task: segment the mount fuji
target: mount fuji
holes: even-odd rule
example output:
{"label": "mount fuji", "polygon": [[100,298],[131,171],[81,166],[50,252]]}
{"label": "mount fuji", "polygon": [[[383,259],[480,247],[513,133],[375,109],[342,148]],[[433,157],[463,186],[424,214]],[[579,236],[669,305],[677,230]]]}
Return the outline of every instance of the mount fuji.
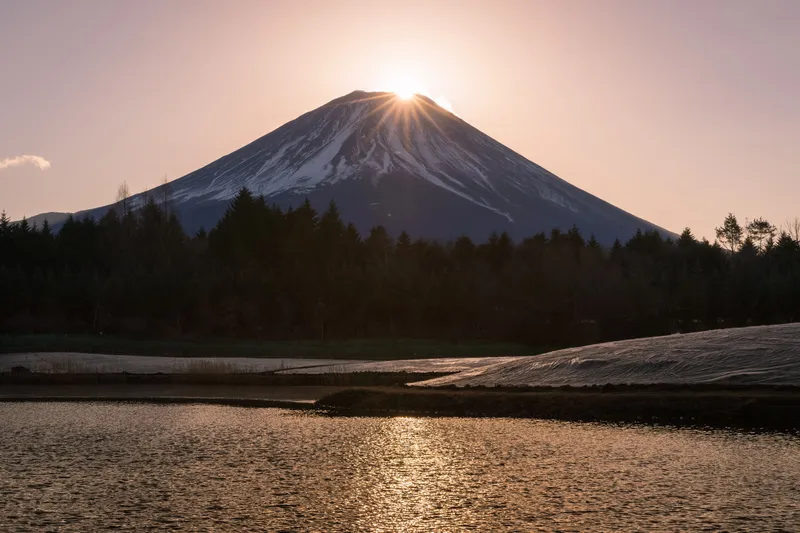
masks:
{"label": "mount fuji", "polygon": [[[184,226],[188,231],[213,227],[241,188],[245,187],[280,207],[297,206],[306,199],[320,212],[334,199],[345,222],[353,222],[362,233],[379,224],[395,235],[405,230],[413,237],[451,239],[464,234],[483,241],[492,231],[506,231],[517,240],[555,227],[564,230],[576,225],[587,238],[592,233],[603,244],[630,237],[638,229],[670,233],[630,214],[566,182],[493,139],[420,94],[405,100],[392,93],[356,91],[311,111],[247,145],[165,186]],[[107,206],[78,213],[98,217],[112,206]],[[146,201],[145,193],[130,198],[133,207]],[[157,198],[164,194],[160,187],[147,193]]]}

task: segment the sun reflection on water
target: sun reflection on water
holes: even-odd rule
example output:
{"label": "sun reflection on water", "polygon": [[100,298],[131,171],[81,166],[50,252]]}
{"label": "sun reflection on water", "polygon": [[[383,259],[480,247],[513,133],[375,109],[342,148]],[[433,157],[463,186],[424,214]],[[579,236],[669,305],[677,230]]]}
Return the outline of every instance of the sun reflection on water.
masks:
{"label": "sun reflection on water", "polygon": [[429,418],[398,417],[382,420],[377,432],[359,446],[356,456],[358,460],[358,486],[353,488],[359,495],[359,528],[379,530],[420,530],[427,523],[435,523],[447,507],[452,507],[451,503],[446,502],[452,486],[464,483],[457,465],[461,459],[459,450],[442,440],[441,435],[431,428]]}
{"label": "sun reflection on water", "polygon": [[139,532],[212,529],[235,532],[264,531],[400,531],[404,532],[477,531],[796,531],[800,523],[800,442],[796,437],[496,419],[378,418],[335,418],[268,409],[247,409],[212,406],[164,406],[92,404],[19,404],[0,405],[0,448],[6,451],[0,466],[0,497],[4,530],[98,531],[113,528]]}

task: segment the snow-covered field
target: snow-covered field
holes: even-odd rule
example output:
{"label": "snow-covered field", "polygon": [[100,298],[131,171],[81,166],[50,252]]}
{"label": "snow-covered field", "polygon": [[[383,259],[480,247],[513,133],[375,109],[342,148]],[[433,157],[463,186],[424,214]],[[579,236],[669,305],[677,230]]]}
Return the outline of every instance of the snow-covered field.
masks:
{"label": "snow-covered field", "polygon": [[285,358],[246,358],[242,357],[222,358],[199,357],[193,358],[67,353],[55,353],[44,353],[0,354],[0,371],[8,371],[15,366],[24,366],[32,371],[60,373],[73,372],[89,372],[110,373],[127,371],[133,373],[158,373],[217,372],[225,373],[238,372],[258,372],[325,365],[345,365],[361,361],[345,360]]}
{"label": "snow-covered field", "polygon": [[783,325],[741,328],[613,342],[556,351],[536,356],[516,358],[509,361],[481,366],[452,375],[414,384],[423,386],[468,385],[542,386],[619,384],[674,383],[800,384],[800,323]]}
{"label": "snow-covered field", "polygon": [[517,357],[485,357],[483,358],[448,358],[361,362],[349,362],[339,361],[331,365],[292,369],[284,371],[283,373],[340,373],[363,372],[394,372],[427,373],[437,372],[442,373],[451,373],[480,368],[502,362],[509,362],[520,358]]}
{"label": "snow-covered field", "polygon": [[561,350],[535,356],[521,357],[450,358],[389,361],[370,361],[315,359],[219,358],[190,358],[61,353],[0,354],[0,372],[19,365],[41,372],[131,372],[135,373],[228,372],[257,372],[278,370],[288,373],[334,373],[371,372],[452,373],[451,375],[414,384],[427,386],[468,385],[541,386],[664,383],[800,384],[800,323],[794,324],[731,329],[614,342]]}

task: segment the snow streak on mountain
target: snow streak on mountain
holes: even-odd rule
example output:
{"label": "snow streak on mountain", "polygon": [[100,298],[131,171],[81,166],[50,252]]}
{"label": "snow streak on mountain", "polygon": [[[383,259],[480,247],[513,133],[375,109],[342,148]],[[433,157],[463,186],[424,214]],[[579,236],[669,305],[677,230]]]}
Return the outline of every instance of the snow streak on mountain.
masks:
{"label": "snow streak on mountain", "polygon": [[[307,197],[317,209],[324,210],[330,200],[335,200],[345,221],[353,221],[363,232],[380,223],[395,233],[405,229],[413,236],[449,239],[464,234],[483,240],[492,231],[507,231],[517,239],[557,227],[564,229],[577,225],[587,237],[593,232],[602,242],[631,236],[637,229],[660,229],[576,188],[484,134],[422,95],[406,101],[391,93],[369,93],[356,91],[303,115],[250,144],[168,185],[172,199],[188,230],[213,226],[242,186],[281,206],[298,205]],[[133,197],[134,205],[145,197]],[[108,208],[88,212],[95,215]],[[159,189],[150,193],[158,197]]]}

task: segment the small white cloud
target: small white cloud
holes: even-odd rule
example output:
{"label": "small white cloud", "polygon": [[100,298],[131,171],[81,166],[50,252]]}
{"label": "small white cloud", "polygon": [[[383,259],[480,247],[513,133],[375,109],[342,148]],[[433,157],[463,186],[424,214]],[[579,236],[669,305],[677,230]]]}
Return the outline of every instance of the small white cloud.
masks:
{"label": "small white cloud", "polygon": [[7,168],[30,164],[35,166],[42,170],[46,170],[51,167],[51,163],[43,157],[35,155],[22,155],[3,159],[0,159],[0,170],[3,170]]}

